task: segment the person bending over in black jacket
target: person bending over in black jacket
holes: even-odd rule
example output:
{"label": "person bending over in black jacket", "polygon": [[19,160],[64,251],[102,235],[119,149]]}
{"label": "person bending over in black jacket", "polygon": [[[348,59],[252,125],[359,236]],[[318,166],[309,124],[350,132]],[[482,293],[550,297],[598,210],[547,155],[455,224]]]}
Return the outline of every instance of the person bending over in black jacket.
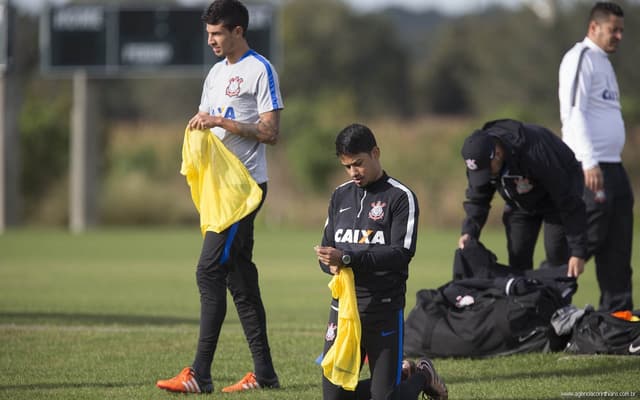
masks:
{"label": "person bending over in black jacket", "polygon": [[466,213],[458,245],[461,249],[470,238],[478,239],[488,216],[493,195],[497,191],[505,201],[503,220],[506,232],[510,267],[522,270],[532,269],[534,248],[541,226],[544,221],[544,240],[547,264],[551,266],[568,265],[568,276],[578,277],[584,270],[585,258],[587,254],[587,221],[585,207],[582,197],[584,180],[581,167],[570,148],[556,135],[544,127],[507,119],[489,122],[466,138],[461,151],[467,170],[468,185],[463,206]]}

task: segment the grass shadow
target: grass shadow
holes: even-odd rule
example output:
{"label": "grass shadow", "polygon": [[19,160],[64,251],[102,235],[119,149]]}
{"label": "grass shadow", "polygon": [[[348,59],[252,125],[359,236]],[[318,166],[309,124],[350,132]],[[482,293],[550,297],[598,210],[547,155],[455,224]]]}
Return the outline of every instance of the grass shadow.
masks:
{"label": "grass shadow", "polygon": [[198,318],[191,318],[167,316],[132,315],[112,314],[67,313],[28,312],[0,312],[0,323],[30,324],[37,323],[48,323],[66,325],[109,325],[150,326],[196,325],[200,323]]}
{"label": "grass shadow", "polygon": [[148,382],[136,383],[115,383],[105,382],[101,383],[97,382],[70,382],[68,383],[41,383],[18,385],[0,385],[0,392],[5,391],[22,391],[45,390],[70,389],[95,388],[96,389],[121,388],[130,387],[136,387],[148,385]]}

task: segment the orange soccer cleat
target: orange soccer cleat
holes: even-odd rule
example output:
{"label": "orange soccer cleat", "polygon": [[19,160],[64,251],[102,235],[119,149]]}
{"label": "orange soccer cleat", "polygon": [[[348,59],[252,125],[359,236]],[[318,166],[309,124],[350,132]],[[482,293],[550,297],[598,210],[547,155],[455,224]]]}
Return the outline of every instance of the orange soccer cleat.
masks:
{"label": "orange soccer cleat", "polygon": [[259,384],[254,373],[249,371],[241,380],[234,384],[223,388],[222,391],[226,393],[237,392],[256,389],[267,388],[279,388],[280,386],[277,378],[271,383],[263,385]]}
{"label": "orange soccer cleat", "polygon": [[213,388],[213,384],[201,384],[197,381],[194,370],[190,367],[185,367],[178,375],[173,378],[166,380],[158,380],[156,386],[162,389],[173,392],[188,393],[211,393]]}

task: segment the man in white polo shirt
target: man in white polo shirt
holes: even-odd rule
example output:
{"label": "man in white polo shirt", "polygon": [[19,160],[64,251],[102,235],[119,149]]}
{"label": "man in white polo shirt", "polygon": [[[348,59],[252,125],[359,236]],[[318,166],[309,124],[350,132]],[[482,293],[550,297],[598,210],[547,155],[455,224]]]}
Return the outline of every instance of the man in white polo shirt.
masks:
{"label": "man in white polo shirt", "polygon": [[573,151],[582,165],[585,181],[584,200],[587,208],[588,228],[588,255],[595,257],[596,273],[601,292],[599,308],[605,312],[633,308],[631,255],[633,226],[633,192],[621,160],[621,155],[625,141],[625,127],[621,112],[619,88],[614,70],[608,58],[608,54],[615,53],[622,38],[624,29],[624,16],[622,8],[612,2],[598,2],[593,7],[590,14],[587,35],[583,41],[577,43],[564,55],[559,70],[559,97],[563,139]]}

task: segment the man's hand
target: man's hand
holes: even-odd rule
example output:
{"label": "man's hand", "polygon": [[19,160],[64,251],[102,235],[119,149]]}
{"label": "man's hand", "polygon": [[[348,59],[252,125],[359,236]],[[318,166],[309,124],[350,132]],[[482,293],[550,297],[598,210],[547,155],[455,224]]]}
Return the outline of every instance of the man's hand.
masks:
{"label": "man's hand", "polygon": [[568,277],[573,277],[578,278],[578,276],[582,274],[584,271],[585,260],[583,258],[572,256],[569,260],[567,274]]}
{"label": "man's hand", "polygon": [[276,110],[260,114],[260,120],[256,123],[244,123],[218,116],[213,116],[201,111],[196,114],[189,121],[187,126],[191,129],[203,130],[216,127],[220,127],[231,133],[242,137],[253,138],[262,143],[273,145],[277,143],[279,134],[279,110]]}
{"label": "man's hand", "polygon": [[592,168],[583,170],[585,182],[585,186],[590,190],[595,193],[603,190],[604,186],[604,181],[601,169],[598,164]]}
{"label": "man's hand", "polygon": [[209,129],[218,126],[220,126],[222,117],[216,116],[212,116],[204,112],[198,112],[189,120],[188,125],[189,129],[202,130]]}
{"label": "man's hand", "polygon": [[342,258],[343,252],[335,248],[327,246],[315,246],[314,249],[316,252],[317,257],[319,261],[328,266],[333,274],[337,274],[342,264]]}
{"label": "man's hand", "polygon": [[459,238],[458,245],[459,249],[464,249],[464,247],[467,241],[471,238],[469,234],[464,234]]}

